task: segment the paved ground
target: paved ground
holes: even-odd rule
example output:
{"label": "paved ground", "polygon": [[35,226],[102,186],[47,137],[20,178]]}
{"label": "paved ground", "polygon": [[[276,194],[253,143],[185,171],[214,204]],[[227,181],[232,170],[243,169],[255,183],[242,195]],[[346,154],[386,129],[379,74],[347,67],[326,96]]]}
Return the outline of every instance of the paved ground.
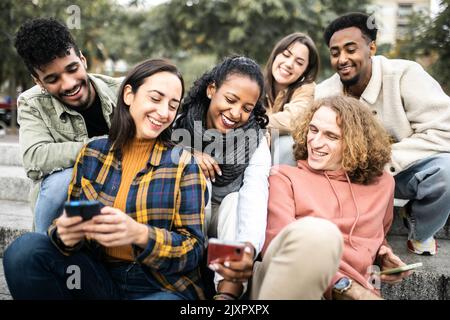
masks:
{"label": "paved ground", "polygon": [[13,143],[17,143],[19,142],[19,138],[18,134],[15,135],[11,134],[7,134],[3,136],[0,136],[0,143],[2,142]]}
{"label": "paved ground", "polygon": [[6,281],[4,277],[3,264],[3,259],[0,259],[0,300],[11,300],[11,297],[7,286]]}

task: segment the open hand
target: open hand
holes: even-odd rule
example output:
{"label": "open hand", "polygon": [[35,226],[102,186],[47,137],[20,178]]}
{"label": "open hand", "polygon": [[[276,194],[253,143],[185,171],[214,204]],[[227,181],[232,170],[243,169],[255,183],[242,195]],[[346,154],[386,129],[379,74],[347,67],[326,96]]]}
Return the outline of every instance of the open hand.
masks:
{"label": "open hand", "polygon": [[198,151],[194,151],[194,156],[197,162],[205,176],[205,177],[213,182],[215,182],[215,176],[216,172],[220,177],[222,174],[221,170],[216,160],[209,155]]}

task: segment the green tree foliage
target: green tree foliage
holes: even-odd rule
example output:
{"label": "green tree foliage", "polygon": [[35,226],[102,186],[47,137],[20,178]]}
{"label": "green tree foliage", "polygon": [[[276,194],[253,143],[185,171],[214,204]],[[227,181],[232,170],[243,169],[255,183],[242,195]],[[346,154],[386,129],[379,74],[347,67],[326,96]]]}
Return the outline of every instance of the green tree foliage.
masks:
{"label": "green tree foliage", "polygon": [[[13,45],[15,35],[20,25],[29,19],[39,17],[53,17],[64,23],[68,24],[81,50],[91,64],[104,60],[108,53],[107,48],[116,49],[120,55],[119,46],[105,45],[104,41],[110,39],[112,34],[118,29],[119,22],[124,15],[120,7],[110,0],[99,0],[95,1],[87,0],[62,1],[56,0],[1,0],[0,5],[0,85],[8,79],[25,88],[30,86],[31,80],[28,72],[17,54]],[[79,25],[77,26],[73,19],[77,19],[77,12],[79,8]]]}
{"label": "green tree foliage", "polygon": [[409,18],[408,29],[404,38],[399,39],[394,51],[390,53],[390,57],[396,57],[413,60],[419,60],[432,75],[444,88],[449,94],[450,90],[450,0],[445,0],[441,2],[442,10],[438,16],[433,19],[426,15],[419,12],[412,14]]}
{"label": "green tree foliage", "polygon": [[365,11],[367,1],[347,0],[257,0],[172,0],[154,8],[139,29],[141,33],[139,49],[151,53],[158,52],[170,57],[176,57],[181,52],[190,53],[212,53],[219,57],[235,53],[244,54],[256,59],[259,63],[264,64],[276,42],[287,34],[298,31],[304,32],[310,35],[318,46],[325,66],[329,65],[328,51],[322,39],[322,33],[326,25],[338,15],[350,11]]}

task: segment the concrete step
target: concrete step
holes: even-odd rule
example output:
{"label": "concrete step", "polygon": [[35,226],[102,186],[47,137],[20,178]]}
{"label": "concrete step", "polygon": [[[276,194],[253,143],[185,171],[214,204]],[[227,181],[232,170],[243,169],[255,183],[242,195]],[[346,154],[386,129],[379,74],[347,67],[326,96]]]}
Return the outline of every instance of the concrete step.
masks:
{"label": "concrete step", "polygon": [[31,231],[33,222],[33,215],[29,203],[16,201],[0,200],[0,257],[3,257],[3,253],[6,247],[15,239],[22,234]]}
{"label": "concrete step", "polygon": [[422,262],[424,266],[415,270],[412,275],[404,280],[399,284],[394,285],[382,284],[381,288],[383,297],[390,300],[450,300],[450,240],[438,240],[438,251],[436,256],[422,256],[411,253],[407,250],[406,243],[407,238],[403,236],[388,236],[389,243],[393,248],[395,253],[407,264]]}
{"label": "concrete step", "polygon": [[[398,236],[407,236],[408,234],[408,230],[404,224],[403,220],[401,217],[402,211],[406,209],[403,208],[395,207],[394,210],[394,219],[393,223],[389,232],[389,235]],[[441,239],[450,240],[450,219],[449,219],[444,227],[434,235],[436,239]]]}
{"label": "concrete step", "polygon": [[0,200],[25,201],[29,201],[29,196],[31,187],[33,183],[26,175],[23,167],[13,166],[0,166]]}
{"label": "concrete step", "polygon": [[0,141],[0,165],[3,166],[21,166],[23,165],[22,160],[20,153],[20,148],[18,143],[10,142],[1,142],[1,139]]}
{"label": "concrete step", "polygon": [[4,275],[3,264],[3,259],[0,259],[0,300],[11,300],[12,298],[9,291]]}

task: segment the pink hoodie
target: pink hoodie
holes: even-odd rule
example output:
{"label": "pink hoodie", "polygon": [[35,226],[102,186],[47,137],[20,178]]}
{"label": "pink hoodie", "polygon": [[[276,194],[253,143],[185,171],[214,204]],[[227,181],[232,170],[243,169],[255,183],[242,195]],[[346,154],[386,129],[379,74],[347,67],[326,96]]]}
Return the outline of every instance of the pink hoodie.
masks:
{"label": "pink hoodie", "polygon": [[394,178],[386,172],[371,185],[352,184],[343,170],[335,171],[317,171],[311,168],[306,161],[298,161],[297,167],[283,165],[273,167],[269,179],[269,189],[268,220],[266,232],[266,238],[263,250],[263,254],[272,240],[287,224],[304,217],[309,216],[327,219],[337,225],[342,233],[344,240],[344,249],[339,271],[333,278],[326,296],[330,297],[330,291],[332,284],[345,275],[356,281],[365,287],[374,290],[373,286],[368,281],[368,267],[372,265],[390,227],[393,219]]}

